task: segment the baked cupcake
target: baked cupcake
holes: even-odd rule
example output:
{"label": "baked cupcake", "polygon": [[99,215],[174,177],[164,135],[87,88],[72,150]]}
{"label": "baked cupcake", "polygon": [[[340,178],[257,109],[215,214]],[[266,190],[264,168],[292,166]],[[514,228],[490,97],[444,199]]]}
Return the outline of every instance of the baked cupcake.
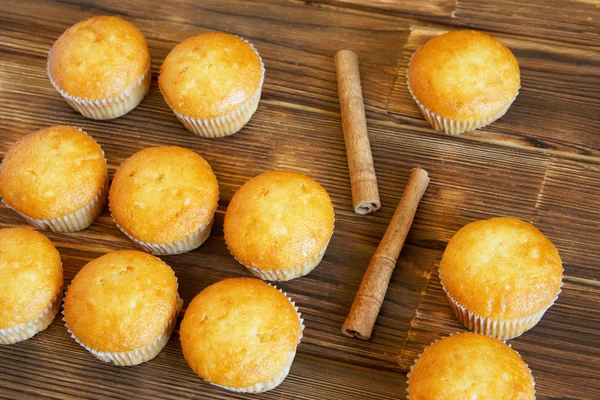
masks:
{"label": "baked cupcake", "polygon": [[59,232],[72,232],[84,229],[93,223],[105,206],[108,189],[107,168],[103,151],[97,142],[80,129],[67,126],[52,126],[24,136],[8,150],[0,167],[0,195],[5,204],[19,213],[31,224],[41,229],[48,229]]}
{"label": "baked cupcake", "polygon": [[319,183],[304,175],[294,172],[274,171],[261,174],[245,183],[234,195],[226,211],[224,222],[224,237],[230,251],[235,258],[255,275],[263,279],[285,281],[308,274],[319,264],[325,252],[334,229],[334,212],[331,200],[327,192]]}
{"label": "baked cupcake", "polygon": [[444,338],[427,347],[413,365],[408,375],[408,400],[441,399],[485,399],[522,400],[535,399],[535,384],[530,370],[517,352],[498,339],[472,333],[460,333]]}
{"label": "baked cupcake", "polygon": [[207,137],[222,137],[236,133],[248,122],[256,110],[260,99],[264,75],[264,66],[255,48],[245,40],[230,34],[211,32],[188,38],[174,48],[168,55],[162,65],[159,78],[159,87],[166,101],[176,116],[190,132]]}
{"label": "baked cupcake", "polygon": [[266,283],[255,279],[245,278],[235,278],[224,280],[208,287],[195,297],[188,307],[180,327],[180,338],[184,357],[192,369],[202,378],[210,383],[232,391],[256,393],[267,391],[279,385],[287,376],[295,356],[297,346],[302,338],[303,322],[294,304],[285,294]]}
{"label": "baked cupcake", "polygon": [[439,270],[441,282],[453,310],[460,322],[470,330],[503,339],[515,338],[535,326],[549,307],[555,302],[561,290],[563,270],[561,260],[557,249],[539,230],[529,223],[513,218],[503,217],[469,223],[458,231],[448,244],[442,258]]}
{"label": "baked cupcake", "polygon": [[520,70],[516,59],[509,49],[497,40],[481,32],[469,30],[459,30],[443,34],[430,40],[413,54],[408,67],[407,80],[409,91],[426,119],[434,129],[455,135],[480,128],[493,122],[504,115],[516,97],[520,88]]}
{"label": "baked cupcake", "polygon": [[49,54],[47,70],[50,81],[70,106],[88,118],[97,119],[113,119],[126,114],[135,108],[142,100],[149,90],[151,78],[150,65],[150,54],[144,37],[140,31],[130,23],[118,17],[110,16],[97,16],[78,23],[66,30],[54,44]]}
{"label": "baked cupcake", "polygon": [[214,214],[218,205],[219,191],[217,180],[209,164],[198,154],[190,150],[173,146],[146,148],[135,154],[123,162],[114,176],[109,195],[109,205],[113,218],[120,229],[132,240],[143,249],[151,253],[163,255],[183,253],[199,247],[209,236],[213,223]]}
{"label": "baked cupcake", "polygon": [[0,344],[13,344],[30,338],[37,333],[46,329],[52,322],[59,309],[62,298],[63,274],[61,259],[57,250],[45,236],[29,228],[8,228],[0,230]]}
{"label": "baked cupcake", "polygon": [[80,270],[72,281],[65,296],[63,315],[67,329],[75,340],[95,356],[103,361],[123,366],[136,365],[154,358],[166,344],[175,326],[177,317],[183,303],[179,297],[177,279],[172,269],[158,258],[143,252],[132,250],[124,250],[108,253],[88,263]]}

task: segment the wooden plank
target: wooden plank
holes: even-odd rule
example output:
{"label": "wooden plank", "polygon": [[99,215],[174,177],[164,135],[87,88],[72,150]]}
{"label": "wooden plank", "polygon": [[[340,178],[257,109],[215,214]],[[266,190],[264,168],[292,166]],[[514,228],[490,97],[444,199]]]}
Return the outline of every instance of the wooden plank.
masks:
{"label": "wooden plank", "polygon": [[[256,398],[317,399],[403,398],[406,372],[417,353],[434,338],[459,329],[440,291],[435,272],[444,247],[456,230],[470,221],[500,215],[511,215],[535,222],[557,245],[565,262],[567,285],[557,304],[536,329],[514,342],[535,371],[540,399],[555,396],[578,398],[597,395],[598,372],[592,369],[598,341],[598,270],[596,239],[599,219],[598,128],[597,54],[588,48],[562,45],[518,36],[502,36],[523,63],[529,85],[497,128],[455,138],[431,132],[409,98],[403,98],[402,78],[408,50],[438,30],[408,18],[293,1],[154,2],[151,6],[142,1],[45,2],[8,0],[0,3],[0,88],[2,94],[0,156],[22,135],[50,124],[73,124],[83,127],[101,143],[108,159],[110,177],[124,159],[144,147],[169,144],[187,147],[204,156],[212,164],[220,184],[221,198],[213,234],[201,248],[190,253],[163,258],[175,269],[186,304],[205,286],[225,278],[249,274],[227,251],[222,234],[223,214],[233,194],[249,178],[270,169],[289,169],[307,173],[322,183],[332,196],[336,212],[336,230],[322,264],[309,276],[279,285],[296,300],[308,326],[291,374],[281,387]],[[95,360],[69,337],[59,318],[48,331],[23,344],[0,347],[0,398],[79,398],[93,396],[107,398],[243,398],[202,383],[184,363],[176,334],[156,360],[134,368],[117,368]],[[260,109],[242,132],[221,140],[202,139],[188,133],[169,111],[156,85],[156,74],[163,58],[178,41],[206,30],[224,30],[247,37],[257,46],[268,68]],[[74,22],[98,14],[122,14],[142,30],[149,40],[154,78],[149,95],[133,113],[113,121],[90,121],[71,110],[49,83],[45,73],[46,53],[59,34]],[[402,194],[410,169],[418,165],[428,170],[432,179],[402,253],[371,341],[365,342],[343,337],[339,331],[368,263]],[[360,218],[353,213],[337,95],[333,54],[344,46],[359,53],[371,141],[383,207],[375,214]],[[131,242],[117,229],[107,210],[89,229],[73,234],[47,233],[63,255],[66,285],[86,262],[109,251],[133,247]],[[384,6],[414,8],[413,16],[441,20],[453,11],[454,2],[439,0],[417,3],[375,1]],[[0,227],[23,225],[22,217],[0,205]],[[574,383],[558,387],[571,371]]]}
{"label": "wooden plank", "polygon": [[[316,270],[301,280],[276,284],[289,294],[299,307],[305,321],[304,339],[298,353],[359,366],[398,372],[397,359],[414,314],[414,309],[419,305],[427,280],[426,271],[434,261],[433,256],[437,254],[431,250],[408,246],[400,263],[396,283],[390,286],[390,300],[378,324],[378,338],[369,342],[359,342],[341,335],[340,329],[369,260],[377,244],[362,235],[343,233],[335,233],[326,257]],[[228,252],[223,239],[222,228],[223,212],[218,212],[216,220],[216,225],[210,238],[200,249],[182,255],[162,257],[174,270],[178,279],[180,296],[185,300],[184,310],[195,295],[208,285],[230,277],[251,276]],[[83,233],[70,235],[47,233],[49,237],[58,248],[63,258],[66,286],[86,262],[98,257],[108,251],[133,248],[132,243],[112,226],[107,229],[96,225]],[[1,228],[22,222],[8,210],[0,209]],[[106,211],[100,219],[100,224],[110,221]],[[352,249],[348,249],[343,243],[355,243]]]}
{"label": "wooden plank", "polygon": [[[222,211],[237,188],[248,178],[264,170],[276,167],[298,169],[308,173],[320,180],[332,194],[337,212],[336,234],[322,265],[308,277],[282,285],[298,302],[308,321],[302,354],[354,364],[399,371],[396,362],[416,308],[420,302],[434,253],[415,247],[407,247],[403,253],[397,274],[393,282],[373,339],[367,343],[341,337],[339,329],[370,258],[398,200],[412,165],[422,165],[430,171],[433,182],[420,210],[407,243],[440,249],[456,230],[469,220],[507,213],[527,219],[535,216],[535,205],[550,158],[542,154],[523,154],[517,151],[414,131],[402,132],[377,122],[372,125],[372,143],[382,191],[383,209],[372,217],[357,220],[351,210],[340,123],[335,115],[304,110],[292,110],[278,103],[265,102],[244,133],[222,141],[200,139],[186,133],[177,121],[156,121],[151,129],[143,124],[163,106],[158,100],[145,103],[131,115],[110,123],[85,121],[85,126],[102,144],[109,160],[111,176],[122,159],[147,145],[178,144],[194,149],[209,159],[221,183],[222,201],[216,229],[210,240],[196,252],[167,258],[180,278],[184,298],[188,301],[203,287],[221,278],[247,274],[227,252],[222,239],[221,226]],[[111,249],[130,248],[132,244],[118,232],[107,212],[89,229],[73,235],[50,235],[68,255],[76,254],[78,262],[71,267],[65,262],[67,283],[83,264],[83,260],[94,258]],[[47,108],[55,110],[56,124],[75,120],[59,99],[49,100],[42,95],[26,91],[14,94],[13,105],[33,100],[42,110],[45,102],[58,103]],[[17,112],[5,120],[14,132],[10,138],[48,123],[41,113],[26,118]],[[15,213],[3,208],[0,220],[9,225],[23,223]],[[285,138],[264,134],[271,131],[286,132]],[[579,266],[573,264],[568,272],[577,274]],[[397,157],[394,149],[402,149],[402,158]],[[325,150],[316,154],[310,150],[316,147]],[[488,191],[492,181],[497,191]],[[513,180],[505,180],[506,176],[519,177]],[[306,134],[314,139],[306,142]]]}
{"label": "wooden plank", "polygon": [[[600,94],[597,89],[600,85],[600,53],[568,46],[562,46],[532,41],[522,38],[494,35],[508,46],[518,59],[521,70],[521,89],[517,98],[505,116],[489,126],[462,136],[503,144],[534,147],[548,150],[573,153],[574,156],[587,156],[598,157],[600,153],[600,120],[594,117],[600,105]],[[446,31],[441,29],[415,26],[412,30],[398,70],[398,76],[387,108],[400,122],[428,126],[406,87],[406,72],[410,58],[415,51],[428,40]]]}
{"label": "wooden plank", "polygon": [[[295,4],[270,5],[266,16],[255,7],[237,17],[236,32],[251,39],[259,48],[268,68],[263,99],[289,102],[339,113],[334,65],[332,57],[336,50],[345,47],[355,50],[361,58],[364,94],[370,119],[394,119],[397,123],[426,125],[405,86],[405,70],[408,59],[414,50],[428,39],[444,31],[414,25],[411,33],[408,21],[374,15],[366,17],[352,13],[327,9],[299,7]],[[600,145],[598,118],[589,118],[600,105],[600,98],[594,88],[600,85],[600,72],[595,67],[600,61],[600,53],[518,39],[502,37],[516,53],[523,68],[523,89],[507,115],[489,127],[466,135],[479,140],[490,140],[504,144],[533,147],[545,150],[571,152],[575,155],[597,156]],[[196,9],[183,2],[177,16],[193,15],[194,19],[212,22],[208,27],[199,27],[193,24],[149,19],[148,15],[131,13],[131,20],[139,26],[149,39],[153,57],[153,70],[156,76],[161,61],[175,43],[190,35],[209,29],[228,29],[232,16],[225,18],[227,9],[240,8],[233,2]],[[61,26],[54,22],[36,21],[15,23],[14,18],[30,18],[32,6],[27,3],[17,3],[11,13],[21,13],[9,16],[0,26],[5,28],[4,38],[0,29],[0,38],[14,43],[20,50],[44,59],[53,41],[72,21],[67,21]],[[108,2],[100,7],[77,10],[82,19],[100,11],[127,14],[128,7],[121,2]],[[302,20],[314,21],[320,25],[289,23],[290,28],[282,32],[276,21],[289,18],[290,13],[297,13]],[[32,41],[25,34],[31,23],[41,24],[40,43]],[[74,6],[62,4],[49,9],[51,15],[69,15]],[[38,88],[54,91],[45,78],[41,75]],[[6,86],[17,92],[22,82],[10,79],[18,87]],[[259,35],[252,31],[257,23],[263,27]],[[11,65],[5,65],[6,70],[24,73]],[[319,42],[310,39],[314,33],[319,35]],[[376,30],[365,30],[365,26],[377,26]],[[270,39],[275,34],[278,38],[276,43]],[[410,31],[410,43],[405,45]],[[155,101],[162,102],[159,95]]]}
{"label": "wooden plank", "polygon": [[[20,84],[19,89],[12,92],[2,115],[5,132],[0,149],[0,155],[21,135],[49,124],[76,124],[82,126],[100,142],[106,152],[111,173],[126,158],[142,148],[155,145],[173,144],[190,147],[207,158],[215,170],[221,184],[222,202],[225,206],[236,189],[246,180],[266,169],[291,168],[311,174],[325,185],[333,196],[337,213],[351,223],[358,223],[360,229],[377,225],[377,233],[382,233],[396,205],[410,169],[420,164],[434,174],[431,193],[435,193],[442,211],[456,215],[479,206],[480,211],[471,211],[480,216],[513,211],[524,218],[530,217],[550,157],[544,154],[526,153],[473,142],[465,139],[428,134],[426,129],[415,127],[402,128],[377,121],[372,121],[370,132],[376,167],[382,192],[383,210],[371,216],[357,219],[352,212],[349,197],[349,183],[339,116],[310,109],[299,109],[287,104],[265,100],[242,134],[216,141],[190,135],[168,111],[154,82],[148,97],[133,113],[114,121],[91,121],[79,116],[51,91],[39,91],[37,86],[45,77],[27,78],[28,84]],[[439,240],[447,240],[458,227],[470,219],[465,216],[447,227],[436,229],[445,233]],[[521,176],[521,193],[512,195],[517,182],[505,179],[507,173]],[[34,59],[21,59],[18,65],[31,70],[38,68]],[[505,189],[506,195],[491,194],[488,189],[490,184],[499,185],[499,190]],[[29,102],[36,104],[36,112],[32,113],[18,106]],[[6,75],[0,84],[9,85],[16,76]],[[438,193],[435,185],[442,185],[442,190]],[[7,75],[15,68],[6,68]],[[483,204],[490,210],[485,213]],[[514,203],[507,204],[509,197]]]}
{"label": "wooden plank", "polygon": [[456,24],[469,27],[520,35],[587,46],[600,46],[600,3],[596,0],[536,0],[530,1],[508,0],[498,0],[483,2],[475,0],[458,0],[453,16]]}
{"label": "wooden plank", "polygon": [[[307,329],[307,341],[316,345],[310,349],[312,355],[322,353],[326,347],[337,346],[336,351],[328,357],[384,368],[394,368],[393,361],[412,318],[411,310],[420,303],[420,295],[427,278],[422,269],[432,264],[432,255],[415,249],[403,253],[400,270],[406,271],[390,289],[392,298],[402,299],[400,308],[383,311],[378,327],[380,334],[367,344],[346,339],[339,335],[339,328],[370,258],[399,199],[410,169],[418,164],[429,170],[433,180],[417,216],[408,244],[441,250],[458,228],[472,220],[507,214],[531,220],[536,217],[536,206],[550,158],[544,155],[528,154],[452,138],[396,131],[376,123],[372,125],[373,147],[384,203],[383,209],[371,217],[357,219],[351,209],[348,184],[339,123],[327,114],[299,111],[289,118],[287,109],[266,103],[244,134],[222,141],[199,139],[184,132],[177,122],[164,131],[146,130],[138,131],[135,124],[126,118],[111,123],[118,136],[96,127],[91,131],[105,147],[112,175],[117,165],[130,154],[147,145],[172,143],[190,147],[209,159],[221,183],[222,211],[236,189],[247,179],[274,164],[281,168],[311,167],[301,169],[322,182],[332,195],[337,212],[336,233],[322,266],[302,281],[301,289],[294,289],[293,282],[283,286],[303,304],[308,304],[306,311],[316,321],[314,335]],[[200,251],[203,257],[199,265],[196,252],[169,258],[183,275],[182,282],[190,282],[191,288],[198,288],[233,274],[244,274],[243,269],[227,253],[221,235],[221,212],[213,236]],[[104,216],[90,229],[70,236],[70,248],[76,248],[80,242],[90,243],[89,249],[127,248],[132,245],[116,230],[106,211]],[[286,132],[285,142],[272,137],[259,143],[248,143],[269,130],[270,121],[282,121],[274,129]],[[594,272],[595,265],[591,264],[581,267],[577,262],[567,265],[567,273],[585,278]],[[6,209],[2,219],[11,224],[21,223],[21,218]],[[200,265],[207,280],[198,280],[188,267]],[[255,159],[262,149],[266,154],[278,154],[277,158]],[[311,308],[309,298],[321,298],[318,308]],[[318,154],[310,153],[313,146],[330,149]],[[403,158],[395,158],[391,149],[403,149]],[[189,289],[185,299],[191,299],[197,291]],[[211,272],[213,265],[220,265],[219,273]],[[306,134],[315,138],[309,142],[302,139]],[[409,262],[412,252],[420,255],[414,260]],[[324,287],[328,297],[334,300],[322,299]],[[350,250],[344,243],[355,243]],[[62,234],[54,238],[65,242]],[[134,137],[136,142],[121,139]],[[237,158],[228,158],[233,151]],[[410,267],[402,267],[406,261]]]}
{"label": "wooden plank", "polygon": [[392,13],[399,16],[422,19],[456,26],[504,33],[587,46],[600,46],[600,3],[596,0],[536,0],[530,1],[508,0],[496,0],[483,2],[476,0],[427,0],[416,2],[408,0],[315,0],[311,2],[342,7],[346,7],[382,13]]}
{"label": "wooden plank", "polygon": [[[57,319],[45,332],[21,344],[0,347],[2,386],[0,394],[3,398],[94,399],[130,399],[134,398],[189,399],[245,399],[248,395],[227,392],[203,382],[188,366],[182,356],[179,341],[175,333],[165,348],[153,361],[134,367],[115,367],[94,359],[86,350],[76,344]],[[405,391],[406,379],[404,374],[379,371],[319,359],[303,354],[298,354],[288,377],[277,389],[253,397],[264,399],[321,399],[325,398],[372,399],[395,399]]]}
{"label": "wooden plank", "polygon": [[[379,120],[370,120],[370,135],[383,204],[382,211],[357,220],[351,209],[349,194],[349,182],[339,114],[313,108],[299,108],[296,104],[268,99],[273,89],[265,88],[265,99],[243,133],[220,141],[209,140],[190,135],[168,110],[154,81],[149,95],[133,113],[114,121],[90,121],[71,110],[51,87],[40,91],[41,85],[49,85],[42,69],[44,61],[30,56],[8,54],[0,62],[0,85],[11,89],[10,100],[0,111],[5,129],[3,152],[21,135],[49,124],[78,124],[99,140],[107,155],[111,172],[127,157],[146,146],[173,144],[194,149],[207,158],[215,170],[221,185],[222,205],[226,205],[237,188],[249,178],[269,169],[292,169],[307,173],[319,180],[332,194],[338,214],[338,226],[342,221],[359,229],[375,240],[380,238],[398,201],[409,170],[419,164],[432,174],[431,198],[432,208],[423,207],[424,219],[418,217],[414,229],[420,239],[416,245],[438,249],[442,248],[456,230],[471,220],[500,215],[511,215],[529,220],[536,216],[536,205],[551,156],[482,144],[476,144],[467,139],[429,133],[425,123],[402,127]],[[576,264],[568,267],[567,272],[573,276],[590,277],[592,266]],[[19,106],[33,101],[39,111],[33,114]],[[396,156],[401,150],[402,158]]]}
{"label": "wooden plank", "polygon": [[[575,284],[568,282],[564,286],[558,300],[548,311],[538,325],[518,338],[508,341],[522,356],[531,369],[536,383],[537,399],[594,399],[600,397],[600,377],[597,369],[600,350],[597,345],[600,341],[600,286]],[[439,282],[439,278],[436,271],[430,280],[423,303],[417,310],[414,323],[409,333],[400,362],[403,369],[410,368],[415,358],[432,342],[453,333],[465,330],[455,318]]]}
{"label": "wooden plank", "polygon": [[550,163],[545,175],[542,187],[536,203],[537,215],[534,219],[536,223],[551,239],[559,249],[567,270],[571,270],[569,265],[590,266],[579,271],[586,271],[580,276],[593,280],[600,286],[600,269],[591,266],[598,266],[598,237],[600,230],[600,165],[571,160],[555,159]]}
{"label": "wooden plank", "polygon": [[[119,0],[90,2],[81,6],[65,3],[43,3],[45,18],[38,18],[36,11],[42,3],[13,1],[0,3],[0,40],[11,44],[4,51],[23,53],[45,60],[52,44],[61,33],[77,21],[99,14],[114,14],[123,16],[137,26],[147,38],[151,53],[153,75],[157,75],[163,60],[172,48],[187,37],[212,30],[224,31],[242,36],[255,44],[267,68],[263,98],[290,102],[339,112],[339,108],[333,56],[342,48],[348,48],[361,55],[361,68],[364,76],[363,89],[373,106],[382,108],[392,88],[396,74],[396,66],[409,31],[409,22],[376,15],[370,17],[342,10],[335,11],[280,2],[267,2],[259,7],[248,7],[247,2],[231,0],[221,2],[197,4],[184,1],[160,3],[150,9],[145,1],[137,0],[125,3]],[[30,33],[33,25],[39,34],[33,41]],[[1,14],[2,6],[11,12]],[[40,88],[54,89],[47,83]]]}

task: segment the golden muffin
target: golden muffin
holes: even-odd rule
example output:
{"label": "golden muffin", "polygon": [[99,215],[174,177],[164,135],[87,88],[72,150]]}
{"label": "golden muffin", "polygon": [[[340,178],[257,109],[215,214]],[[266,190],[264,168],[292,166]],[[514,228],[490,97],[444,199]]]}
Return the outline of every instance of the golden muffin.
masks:
{"label": "golden muffin", "polygon": [[441,281],[452,308],[460,322],[470,330],[503,339],[509,339],[520,335],[537,324],[545,312],[556,300],[561,290],[563,270],[561,260],[557,250],[547,237],[531,224],[514,218],[503,217],[469,223],[458,231],[448,244],[442,258],[439,270]]}
{"label": "golden muffin", "polygon": [[255,275],[263,279],[285,281],[308,274],[319,264],[325,252],[334,229],[334,209],[328,193],[319,183],[300,173],[280,171],[273,171],[264,173],[246,182],[234,195],[226,211],[224,222],[224,237],[230,251],[235,258]]}
{"label": "golden muffin", "polygon": [[59,232],[71,232],[81,230],[91,225],[102,211],[106,201],[108,189],[107,166],[103,151],[97,142],[80,129],[67,126],[52,126],[24,136],[8,150],[0,167],[0,195],[5,204],[19,213],[31,224],[41,229],[48,229]]}
{"label": "golden muffin", "polygon": [[211,32],[188,38],[174,48],[168,55],[162,65],[159,78],[159,87],[166,101],[176,116],[190,132],[207,137],[222,137],[236,133],[248,122],[256,110],[260,99],[264,75],[264,67],[262,61],[255,48],[245,40],[230,34]]}
{"label": "golden muffin", "polygon": [[195,297],[187,309],[180,327],[180,338],[184,357],[192,369],[202,378],[210,383],[232,391],[257,393],[273,389],[283,381],[288,374],[295,356],[297,346],[302,338],[303,322],[293,302],[283,293],[270,285],[259,280],[247,278],[235,278],[224,280],[208,287]]}
{"label": "golden muffin", "polygon": [[140,31],[130,23],[118,17],[112,16],[97,16],[76,24],[65,31],[54,44],[49,54],[47,70],[50,81],[60,94],[64,97],[68,104],[85,116],[94,119],[113,119],[126,114],[135,108],[142,100],[149,90],[151,79],[149,51],[144,37]]}
{"label": "golden muffin", "polygon": [[483,335],[471,333],[461,333],[446,337],[434,343],[424,350],[415,362],[408,375],[408,400],[496,399],[501,400],[535,400],[535,384],[530,370],[518,353],[500,340]]}
{"label": "golden muffin", "polygon": [[136,250],[122,250],[108,253],[86,264],[77,274],[68,288],[65,296],[63,314],[67,329],[75,340],[95,356],[104,361],[124,366],[135,365],[153,359],[167,343],[176,323],[177,316],[182,306],[182,301],[179,297],[177,279],[172,269],[157,257]]}
{"label": "golden muffin", "polygon": [[443,34],[430,40],[413,54],[408,67],[407,80],[409,91],[426,119],[434,129],[455,135],[483,127],[503,116],[517,96],[520,86],[520,71],[518,63],[511,51],[499,41],[481,32],[469,30],[459,30]]}
{"label": "golden muffin", "polygon": [[143,249],[154,254],[176,254],[186,252],[197,248],[208,238],[213,224],[214,214],[218,205],[219,195],[218,182],[209,164],[198,154],[190,150],[174,146],[146,148],[124,161],[114,176],[109,195],[109,206],[116,224],[125,234]]}
{"label": "golden muffin", "polygon": [[30,228],[7,228],[0,230],[0,344],[12,344],[28,339],[47,328],[52,322],[59,309],[62,298],[63,278],[63,273],[60,255],[48,238]]}

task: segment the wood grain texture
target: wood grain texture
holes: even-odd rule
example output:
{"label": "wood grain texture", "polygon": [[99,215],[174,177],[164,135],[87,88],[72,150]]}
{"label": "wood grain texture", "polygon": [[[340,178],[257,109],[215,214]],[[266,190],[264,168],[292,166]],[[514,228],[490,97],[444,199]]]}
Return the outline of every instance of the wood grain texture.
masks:
{"label": "wood grain texture", "polygon": [[372,11],[392,13],[414,17],[430,18],[435,17],[451,18],[456,8],[456,0],[429,0],[417,2],[409,0],[371,0],[367,1],[355,0],[319,0],[310,2],[315,3],[323,3],[343,7],[347,7]]}
{"label": "wood grain texture", "polygon": [[[597,114],[600,107],[600,93],[597,88],[600,87],[600,52],[556,43],[545,43],[525,38],[502,35],[493,35],[508,46],[517,58],[521,71],[521,88],[518,96],[504,117],[490,125],[474,132],[463,134],[465,137],[525,147],[534,147],[545,150],[573,153],[573,157],[582,156],[598,157],[600,153],[600,124],[597,118],[590,117]],[[414,27],[408,39],[398,70],[398,76],[388,102],[387,110],[400,121],[427,126],[419,109],[406,88],[406,73],[409,61],[414,51],[430,39],[447,31],[430,27]]]}
{"label": "wood grain texture", "polygon": [[399,16],[420,18],[465,28],[472,28],[536,38],[588,46],[600,46],[600,2],[596,0],[532,0],[528,1],[510,0],[498,0],[481,2],[477,0],[428,0],[416,2],[409,0],[311,0],[314,2],[342,6],[383,13],[392,13]]}
{"label": "wood grain texture", "polygon": [[515,33],[521,35],[570,43],[587,46],[600,46],[600,2],[596,0],[536,0],[524,2],[517,0],[505,0],[489,2],[482,2],[475,0],[458,0],[453,16],[458,24],[478,29],[484,29],[507,33]]}
{"label": "wood grain texture", "polygon": [[[368,13],[339,0],[333,6],[295,1],[152,2],[138,1],[6,1],[0,2],[0,157],[22,135],[51,124],[79,125],[98,140],[107,155],[110,178],[123,160],[144,147],[171,144],[193,149],[208,160],[219,179],[221,198],[213,233],[205,244],[191,253],[163,258],[175,270],[186,305],[203,288],[224,278],[249,275],[226,250],[222,230],[223,214],[233,194],[248,179],[270,169],[287,169],[306,173],[321,183],[331,195],[336,213],[336,229],[324,260],[309,276],[280,284],[297,302],[308,326],[290,375],[279,388],[254,398],[283,399],[388,399],[404,397],[406,373],[413,359],[430,341],[462,329],[456,322],[440,288],[436,268],[447,242],[462,225],[477,219],[509,214],[535,223],[556,244],[564,262],[566,278],[563,294],[536,328],[511,342],[530,365],[537,383],[538,399],[567,398],[598,399],[600,372],[595,368],[600,340],[600,265],[597,245],[600,217],[600,136],[598,51],[590,44],[577,44],[571,32],[580,21],[580,13],[553,26],[541,24],[562,13],[564,3],[548,2],[529,32],[516,28],[519,12],[511,22],[500,14],[511,14],[505,0],[493,0],[485,6],[501,8],[486,30],[511,33],[496,35],[513,49],[522,66],[523,90],[507,115],[484,130],[455,138],[431,131],[405,89],[404,73],[408,57],[426,38],[457,26],[478,26],[484,16],[459,17],[462,3],[434,0],[422,3],[370,0]],[[247,398],[208,385],[195,376],[182,358],[177,333],[154,361],[132,368],[118,368],[96,360],[72,340],[58,317],[49,329],[23,344],[0,347],[0,398]],[[173,46],[186,37],[210,30],[223,30],[248,38],[262,55],[267,70],[262,100],[254,117],[241,133],[214,141],[189,134],[168,109],[155,82],[161,62]],[[153,82],[149,94],[133,113],[113,121],[90,121],[70,109],[48,81],[45,71],[47,53],[55,39],[71,24],[97,14],[120,14],[136,25],[147,37],[152,57]],[[391,218],[413,167],[426,168],[431,178],[395,270],[370,342],[342,337],[340,329],[371,258]],[[364,217],[353,213],[333,57],[343,47],[359,54],[369,133],[382,205],[381,210]],[[89,229],[73,234],[46,233],[63,255],[66,285],[85,263],[111,250],[134,248],[105,211]],[[0,228],[24,224],[22,217],[0,205]],[[573,1],[573,7],[586,7],[594,1]],[[446,24],[432,26],[421,18]]]}
{"label": "wood grain texture", "polygon": [[[584,286],[566,282],[557,301],[546,313],[538,325],[518,338],[509,341],[512,347],[519,352],[532,371],[536,385],[537,398],[573,399],[594,399],[600,396],[600,380],[597,369],[600,350],[597,345],[597,332],[600,327],[600,288],[596,286]],[[465,330],[454,316],[441,285],[436,271],[432,276],[422,303],[418,309],[399,363],[403,368],[409,368],[420,353],[432,342],[455,332]]]}

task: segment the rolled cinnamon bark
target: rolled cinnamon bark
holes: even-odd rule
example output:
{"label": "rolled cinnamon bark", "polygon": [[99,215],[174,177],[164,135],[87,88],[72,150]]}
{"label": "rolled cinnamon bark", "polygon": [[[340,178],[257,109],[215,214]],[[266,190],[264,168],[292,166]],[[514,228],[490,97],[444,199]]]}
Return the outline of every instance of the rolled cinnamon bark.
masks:
{"label": "rolled cinnamon bark", "polygon": [[353,208],[356,213],[364,215],[379,209],[381,205],[368,135],[359,71],[358,58],[356,54],[349,50],[341,50],[335,56],[336,71],[344,137],[347,155],[351,184]]}
{"label": "rolled cinnamon bark", "polygon": [[355,298],[350,312],[341,329],[344,335],[365,340],[369,339],[382,304],[395,266],[405,240],[413,221],[419,203],[430,181],[427,172],[420,168],[415,168],[411,174],[401,199],[388,227],[369,265]]}

